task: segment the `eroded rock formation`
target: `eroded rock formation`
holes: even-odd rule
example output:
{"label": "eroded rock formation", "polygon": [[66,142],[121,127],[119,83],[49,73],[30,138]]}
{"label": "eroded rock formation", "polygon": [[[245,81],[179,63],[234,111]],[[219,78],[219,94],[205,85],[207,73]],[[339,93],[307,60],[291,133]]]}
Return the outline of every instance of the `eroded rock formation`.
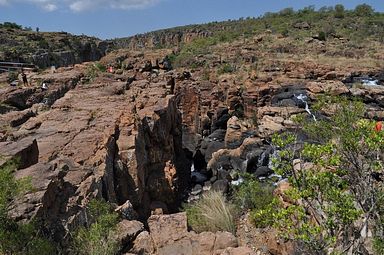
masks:
{"label": "eroded rock formation", "polygon": [[[12,210],[11,216],[19,220],[27,220],[35,217],[43,220],[48,229],[57,240],[65,236],[67,231],[85,223],[86,219],[84,208],[92,197],[102,197],[111,203],[122,204],[129,200],[142,218],[149,216],[152,203],[163,203],[166,207],[165,211],[173,212],[177,210],[190,178],[190,165],[183,155],[182,140],[181,115],[177,107],[175,96],[169,94],[164,76],[159,76],[157,80],[152,82],[145,79],[128,84],[111,78],[107,78],[82,85],[80,79],[85,69],[82,65],[72,70],[34,77],[50,81],[49,89],[45,91],[33,88],[34,92],[22,98],[22,108],[33,109],[34,115],[19,121],[3,133],[2,149],[7,158],[21,155],[23,168],[16,172],[17,178],[31,176],[34,191],[17,202]],[[14,102],[8,98],[17,98],[14,94],[23,94],[31,88],[8,90],[3,96],[3,103],[10,106]],[[9,119],[16,119],[9,115],[17,113],[13,111],[2,116],[5,126]],[[30,145],[25,142],[24,136],[34,142]],[[69,74],[73,79],[65,79]],[[50,99],[49,103],[44,99]]]}
{"label": "eroded rock formation", "polygon": [[[47,231],[59,241],[71,230],[87,223],[85,208],[91,198],[101,197],[114,204],[125,219],[119,226],[124,234],[118,237],[126,244],[126,252],[138,253],[143,250],[149,254],[217,254],[255,254],[249,248],[251,241],[239,234],[237,239],[229,233],[188,233],[185,214],[171,214],[178,211],[181,201],[198,199],[200,194],[210,189],[226,192],[230,186],[240,183],[239,172],[247,172],[258,178],[266,178],[273,173],[268,161],[274,150],[269,143],[271,134],[294,128],[293,118],[301,113],[312,120],[311,106],[321,94],[356,96],[362,99],[367,107],[367,117],[384,120],[383,102],[384,90],[382,85],[353,84],[365,77],[379,77],[380,70],[348,65],[335,67],[331,65],[299,60],[267,60],[256,70],[252,69],[256,60],[257,50],[264,39],[255,38],[243,43],[235,42],[224,47],[217,46],[208,63],[209,75],[204,75],[204,66],[190,70],[171,70],[166,57],[172,50],[145,51],[141,52],[119,50],[105,57],[99,62],[112,68],[112,72],[100,72],[94,78],[89,72],[92,63],[59,69],[56,73],[35,74],[30,77],[33,83],[48,81],[48,91],[37,87],[23,88],[1,88],[0,103],[0,152],[3,156],[1,164],[8,159],[20,157],[22,164],[16,174],[17,178],[30,176],[35,190],[16,202],[10,213],[17,220],[43,219]],[[268,233],[255,232],[259,238],[255,250],[265,250],[274,254],[289,254],[294,246],[281,244]],[[218,74],[217,70],[224,62],[231,63],[240,58],[248,72]],[[142,223],[133,220],[147,221],[148,229],[144,230]],[[239,243],[249,247],[237,247]]]}

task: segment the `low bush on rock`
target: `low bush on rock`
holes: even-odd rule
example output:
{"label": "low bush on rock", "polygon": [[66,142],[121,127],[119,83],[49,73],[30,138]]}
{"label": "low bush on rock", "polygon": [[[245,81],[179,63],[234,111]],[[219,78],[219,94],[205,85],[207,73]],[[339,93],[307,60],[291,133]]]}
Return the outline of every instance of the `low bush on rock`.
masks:
{"label": "low bush on rock", "polygon": [[9,73],[8,71],[7,80],[9,82],[11,82],[19,79],[18,78],[17,72],[10,71]]}
{"label": "low bush on rock", "polygon": [[271,225],[273,222],[273,218],[269,217],[277,210],[278,203],[277,199],[273,196],[273,192],[274,188],[271,184],[267,183],[262,183],[256,179],[250,177],[246,177],[245,182],[240,185],[235,191],[233,197],[234,202],[243,210],[251,210],[251,219],[255,226],[262,228]]}
{"label": "low bush on rock", "polygon": [[80,227],[76,232],[74,238],[74,242],[72,250],[77,254],[88,255],[94,255],[117,254],[120,247],[117,240],[113,238],[116,225],[118,222],[118,213],[113,212],[109,204],[101,200],[91,200],[86,211],[92,224],[86,227]]}
{"label": "low bush on rock", "polygon": [[218,70],[218,73],[219,75],[227,73],[231,73],[235,71],[236,69],[233,65],[226,63],[227,64],[222,64]]}
{"label": "low bush on rock", "polygon": [[187,205],[185,209],[188,219],[188,224],[194,231],[199,232],[209,231],[213,232],[220,231],[226,231],[230,232],[235,233],[236,229],[235,224],[235,220],[237,211],[234,204],[229,202],[221,192],[215,191],[209,191],[202,196],[198,201],[192,204]]}
{"label": "low bush on rock", "polygon": [[106,72],[106,67],[102,64],[98,62],[97,62],[89,66],[88,67],[86,73],[86,77],[91,81],[100,75],[100,73]]}
{"label": "low bush on rock", "polygon": [[253,209],[258,210],[262,209],[266,206],[271,203],[274,198],[273,193],[274,188],[271,184],[267,183],[260,183],[257,179],[250,177],[246,177],[244,183],[240,184],[238,188],[236,188],[233,197],[233,199],[237,205],[243,209]]}

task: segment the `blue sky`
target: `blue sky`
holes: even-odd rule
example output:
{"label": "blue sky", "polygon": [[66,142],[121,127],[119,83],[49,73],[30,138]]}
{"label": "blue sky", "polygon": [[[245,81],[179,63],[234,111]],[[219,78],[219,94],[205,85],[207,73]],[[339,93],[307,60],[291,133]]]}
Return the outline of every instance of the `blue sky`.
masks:
{"label": "blue sky", "polygon": [[383,0],[372,0],[368,1],[346,0],[337,2],[330,0],[313,1],[309,0],[297,0],[293,1],[281,0],[258,1],[254,0],[0,0],[0,22],[8,21],[34,28],[39,27],[41,31],[64,31],[76,34],[84,34],[98,37],[104,39],[129,36],[159,29],[183,25],[202,23],[232,19],[237,19],[241,17],[256,17],[267,12],[275,12],[287,7],[299,9],[313,4],[317,8],[324,6],[333,6],[339,3],[343,4],[348,10],[363,2],[369,4],[377,11],[384,12],[384,5]]}

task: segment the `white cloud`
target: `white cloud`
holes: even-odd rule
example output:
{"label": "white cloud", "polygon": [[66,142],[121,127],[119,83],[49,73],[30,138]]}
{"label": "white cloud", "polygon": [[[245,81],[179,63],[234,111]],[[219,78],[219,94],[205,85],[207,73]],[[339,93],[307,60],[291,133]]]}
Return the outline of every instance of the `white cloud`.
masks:
{"label": "white cloud", "polygon": [[43,9],[49,12],[54,11],[58,9],[58,6],[52,3],[49,3],[41,7],[43,8]]}
{"label": "white cloud", "polygon": [[100,6],[100,1],[84,0],[78,0],[80,1],[76,1],[70,4],[69,7],[70,9],[76,12],[79,12],[95,8],[95,7]]}
{"label": "white cloud", "polygon": [[94,9],[104,8],[117,9],[123,9],[127,10],[132,9],[143,9],[155,5],[162,0],[0,0],[0,5],[5,5],[15,3],[32,3],[47,11],[54,11],[60,8],[68,8],[75,12],[80,12],[89,10]]}
{"label": "white cloud", "polygon": [[54,11],[58,9],[58,5],[55,3],[61,1],[59,0],[13,0],[16,2],[27,2],[32,3],[38,6],[44,10],[50,12]]}
{"label": "white cloud", "polygon": [[85,11],[91,9],[96,9],[101,7],[103,8],[108,7],[106,8],[123,9],[141,9],[149,7],[154,5],[158,3],[160,0],[76,0],[70,4],[70,9],[77,12]]}
{"label": "white cloud", "polygon": [[155,5],[156,4],[160,1],[158,0],[111,0],[113,1],[109,1],[109,3],[112,8],[127,9],[140,9]]}

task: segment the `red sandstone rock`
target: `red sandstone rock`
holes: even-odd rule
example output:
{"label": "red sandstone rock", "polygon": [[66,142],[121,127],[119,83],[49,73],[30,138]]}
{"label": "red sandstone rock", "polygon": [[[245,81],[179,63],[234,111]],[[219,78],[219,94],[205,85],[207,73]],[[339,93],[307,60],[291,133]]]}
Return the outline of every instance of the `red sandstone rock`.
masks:
{"label": "red sandstone rock", "polygon": [[18,166],[18,169],[26,168],[38,162],[39,153],[39,149],[37,143],[35,139],[29,137],[16,142],[0,142],[0,166],[7,162],[9,160],[17,162]]}

